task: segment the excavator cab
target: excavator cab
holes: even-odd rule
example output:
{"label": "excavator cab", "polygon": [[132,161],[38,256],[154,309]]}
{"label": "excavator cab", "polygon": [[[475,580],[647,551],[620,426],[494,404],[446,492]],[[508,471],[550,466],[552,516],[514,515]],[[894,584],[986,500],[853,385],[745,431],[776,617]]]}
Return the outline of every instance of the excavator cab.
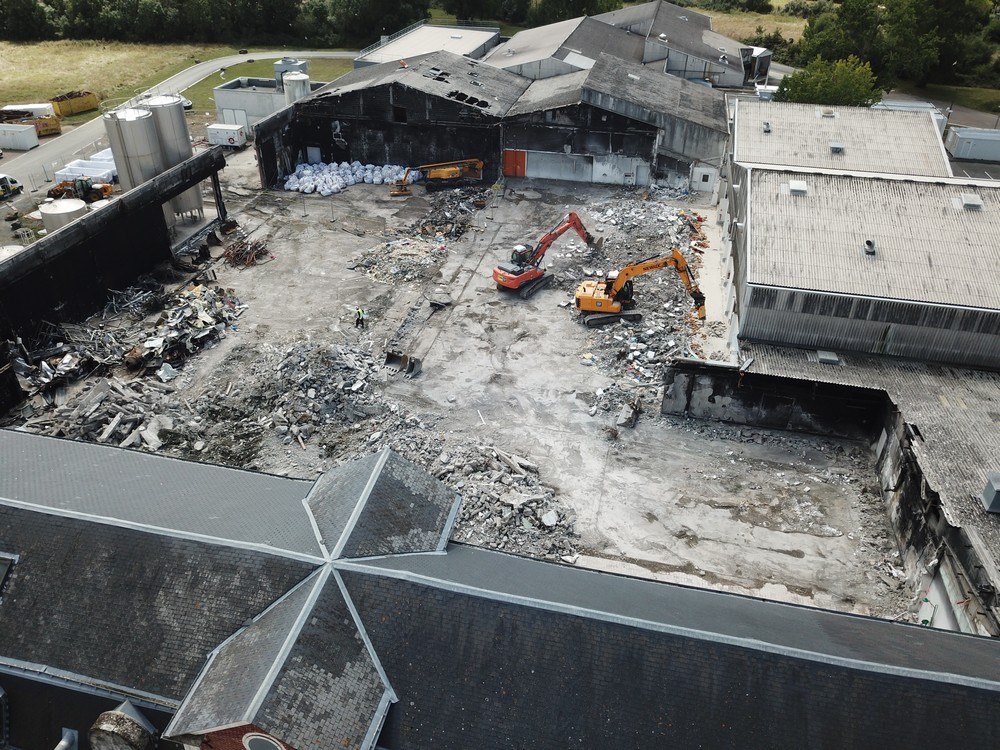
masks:
{"label": "excavator cab", "polygon": [[511,264],[517,266],[523,266],[527,264],[531,257],[532,253],[532,248],[522,244],[513,246],[511,260]]}

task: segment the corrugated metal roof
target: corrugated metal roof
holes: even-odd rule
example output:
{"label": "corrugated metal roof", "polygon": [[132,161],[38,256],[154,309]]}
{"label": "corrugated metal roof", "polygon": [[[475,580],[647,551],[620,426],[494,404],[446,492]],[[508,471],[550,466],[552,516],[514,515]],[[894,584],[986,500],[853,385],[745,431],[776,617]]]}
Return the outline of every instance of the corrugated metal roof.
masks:
{"label": "corrugated metal roof", "polygon": [[953,525],[975,529],[991,552],[993,561],[1000,560],[1000,516],[987,514],[978,498],[986,484],[988,473],[1000,467],[1000,373],[908,361],[876,356],[838,352],[843,367],[810,361],[808,354],[816,351],[754,343],[741,346],[742,354],[754,358],[749,371],[784,377],[885,390],[908,423],[917,425],[922,439],[913,441],[912,446],[928,483],[939,495],[949,521]]}
{"label": "corrugated metal roof", "polygon": [[[764,170],[751,170],[747,283],[987,309],[1000,308],[1000,189],[951,179],[937,182]],[[963,193],[982,199],[983,208],[963,208]],[[807,191],[804,195],[791,192],[790,182],[804,182]],[[865,254],[865,242],[874,241],[875,255]]]}
{"label": "corrugated metal roof", "polygon": [[347,93],[396,83],[434,96],[447,97],[448,93],[457,90],[487,101],[489,106],[478,111],[497,117],[503,116],[527,88],[531,81],[508,71],[488,65],[445,51],[438,51],[406,60],[405,68],[399,61],[363,67],[352,71],[314,93],[303,103],[318,102]]}
{"label": "corrugated metal roof", "polygon": [[578,104],[581,100],[581,93],[582,87],[589,74],[589,69],[576,72],[533,81],[521,97],[509,111],[508,115],[513,116],[533,112],[541,111]]}
{"label": "corrugated metal roof", "polygon": [[493,48],[482,60],[488,64],[500,68],[508,68],[550,58],[587,17],[579,17],[519,32],[505,43]]}
{"label": "corrugated metal roof", "polygon": [[660,72],[656,68],[628,62],[602,53],[588,77],[583,88],[635,105],[652,113],[658,113],[689,121],[720,132],[728,133],[728,126],[724,94],[718,90],[696,84],[678,77]]}
{"label": "corrugated metal roof", "polygon": [[311,484],[307,482],[109,447],[0,429],[0,504],[12,501],[55,510],[62,513],[82,514],[109,522],[148,526],[150,530],[215,538],[237,544],[257,545],[320,557],[322,553],[303,503]]}
{"label": "corrugated metal roof", "polygon": [[[858,172],[945,177],[951,177],[952,173],[938,130],[930,113],[854,107],[830,107],[808,104],[769,102],[739,99],[736,106],[734,145],[734,160],[740,163],[845,170]],[[843,147],[842,153],[833,153],[830,143],[840,143]],[[770,133],[765,132],[764,122],[770,125]],[[832,116],[823,116],[824,111],[832,112]]]}

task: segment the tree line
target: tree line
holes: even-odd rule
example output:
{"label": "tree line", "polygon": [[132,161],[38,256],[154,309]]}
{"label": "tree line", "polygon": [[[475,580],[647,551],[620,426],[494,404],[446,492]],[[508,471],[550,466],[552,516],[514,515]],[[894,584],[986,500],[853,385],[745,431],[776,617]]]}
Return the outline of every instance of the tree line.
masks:
{"label": "tree line", "polygon": [[[39,41],[53,39],[92,39],[141,43],[171,42],[292,43],[313,46],[363,46],[412,23],[428,18],[431,0],[0,0],[0,39],[11,41]],[[620,0],[440,0],[444,10],[463,20],[490,19],[521,25],[539,25],[582,15],[591,15],[621,7]]]}
{"label": "tree line", "polygon": [[800,40],[796,42],[783,37],[779,31],[767,32],[761,26],[747,42],[772,49],[778,62],[804,68],[817,59],[830,63],[853,57],[869,65],[879,88],[887,89],[904,80],[922,86],[931,83],[954,84],[1000,88],[1000,21],[997,0],[791,0],[783,10],[796,12],[807,17],[808,21]]}

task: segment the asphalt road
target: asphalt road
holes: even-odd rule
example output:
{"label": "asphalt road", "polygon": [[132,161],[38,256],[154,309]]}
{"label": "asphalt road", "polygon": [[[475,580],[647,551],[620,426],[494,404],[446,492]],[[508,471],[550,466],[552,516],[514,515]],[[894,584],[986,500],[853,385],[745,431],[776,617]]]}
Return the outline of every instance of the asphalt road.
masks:
{"label": "asphalt road", "polygon": [[[24,184],[27,191],[40,186],[46,169],[51,173],[54,162],[57,169],[67,162],[78,157],[76,153],[105,136],[104,124],[99,116],[91,121],[76,127],[55,138],[46,139],[36,148],[14,157],[8,150],[6,158],[0,161],[0,172],[14,177]],[[246,55],[232,55],[198,63],[163,81],[148,91],[157,94],[179,93],[210,75],[215,74],[222,68],[244,62],[248,59],[278,59],[282,57],[352,59],[358,55],[358,51],[296,51],[281,50],[277,51],[253,51]]]}

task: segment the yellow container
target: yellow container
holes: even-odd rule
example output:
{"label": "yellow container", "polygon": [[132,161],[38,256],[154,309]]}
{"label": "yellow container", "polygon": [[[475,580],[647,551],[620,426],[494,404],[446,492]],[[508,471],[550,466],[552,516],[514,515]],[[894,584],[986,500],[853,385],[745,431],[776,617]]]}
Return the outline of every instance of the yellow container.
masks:
{"label": "yellow container", "polygon": [[59,117],[65,117],[79,113],[93,110],[98,108],[99,102],[96,93],[77,91],[67,93],[54,98],[50,101]]}
{"label": "yellow container", "polygon": [[54,116],[45,116],[36,118],[31,121],[33,123],[38,136],[56,135],[61,133],[61,124],[58,118]]}

